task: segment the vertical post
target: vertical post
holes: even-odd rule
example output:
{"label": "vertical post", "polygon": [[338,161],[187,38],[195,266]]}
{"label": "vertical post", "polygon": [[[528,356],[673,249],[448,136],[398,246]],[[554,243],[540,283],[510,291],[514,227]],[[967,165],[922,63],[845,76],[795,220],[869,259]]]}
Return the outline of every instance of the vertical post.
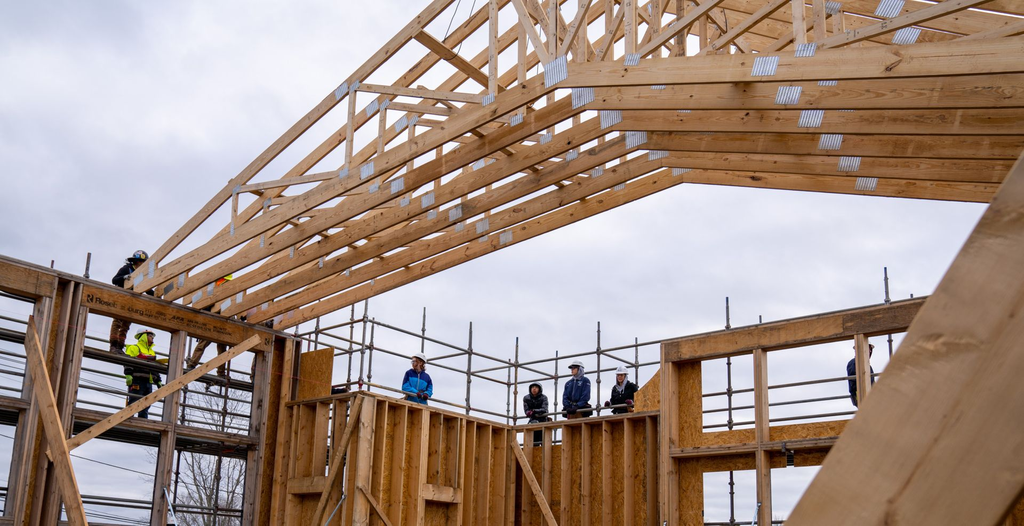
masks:
{"label": "vertical post", "polygon": [[637,30],[638,23],[637,16],[637,0],[623,0],[621,9],[625,9],[624,20],[624,31],[625,53],[632,54],[637,52],[638,35]]}
{"label": "vertical post", "polygon": [[825,0],[812,0],[813,32],[814,39],[817,43],[823,40],[827,37],[826,31],[827,27],[826,22]]}
{"label": "vertical post", "polygon": [[366,348],[366,336],[367,324],[369,319],[367,314],[368,308],[368,299],[364,301],[362,323],[362,334],[360,342],[360,357],[358,383],[358,389],[361,391],[364,383],[364,364]]}
{"label": "vertical post", "polygon": [[87,279],[91,278],[90,277],[91,256],[91,252],[87,252],[87,256],[86,260],[85,271],[83,277]]}
{"label": "vertical post", "polygon": [[497,91],[498,75],[498,54],[497,50],[498,30],[498,9],[497,0],[489,0],[488,11],[489,18],[488,33],[488,94],[492,96],[496,95]]}
{"label": "vertical post", "polygon": [[471,405],[471,394],[472,372],[473,340],[473,325],[471,321],[469,324],[469,331],[467,351],[466,387],[465,408],[465,413],[469,416]]}
{"label": "vertical post", "polygon": [[354,339],[354,321],[355,323],[354,312],[355,306],[354,304],[350,306],[350,318],[349,329],[350,333],[348,345],[348,365],[346,382],[351,390],[353,356],[352,358],[353,348],[352,344]]}
{"label": "vertical post", "polygon": [[754,381],[755,431],[757,446],[756,463],[756,489],[758,506],[757,517],[758,524],[771,526],[772,517],[770,452],[765,448],[765,444],[770,440],[768,381],[766,352],[762,349],[755,349],[753,353]]}
{"label": "vertical post", "polygon": [[[180,391],[175,391],[164,398],[161,420],[168,425],[167,430],[161,432],[159,446],[157,453],[155,478],[152,496],[152,509],[150,519],[150,526],[161,526],[166,523],[170,504],[168,500],[168,486],[170,481],[176,441],[176,425],[180,407]],[[188,336],[185,331],[177,331],[172,333],[168,349],[168,369],[166,381],[168,383],[179,377],[183,373],[184,351]]]}
{"label": "vertical post", "polygon": [[425,339],[426,327],[426,315],[427,311],[425,305],[422,312],[421,335],[421,345],[420,352],[425,354],[425,345],[426,337]]}
{"label": "vertical post", "polygon": [[372,322],[370,329],[370,338],[367,353],[367,372],[366,381],[367,385],[366,390],[369,391],[373,388],[368,384],[372,383],[372,355],[375,345],[375,330],[376,324]]}
{"label": "vertical post", "polygon": [[597,362],[596,379],[597,395],[596,402],[596,406],[598,409],[597,414],[600,414],[601,400],[601,331],[600,320],[597,323],[597,337],[596,358]]}
{"label": "vertical post", "polygon": [[[681,31],[675,38],[675,49],[674,56],[686,56],[686,37],[689,31]],[[685,15],[685,0],[675,0],[675,11],[677,20],[681,18]]]}
{"label": "vertical post", "polygon": [[863,334],[856,334],[854,339],[855,345],[855,358],[856,376],[858,407],[861,407],[863,402],[872,386],[870,370],[870,345],[867,336]]}
{"label": "vertical post", "polygon": [[728,330],[732,328],[731,326],[730,313],[730,308],[729,297],[726,297],[725,304],[726,322],[725,329]]}
{"label": "vertical post", "polygon": [[[554,382],[554,393],[553,412],[558,413],[558,402],[560,399],[558,392],[558,380],[559,376],[558,371],[558,360],[559,352],[557,349],[555,352],[554,369],[555,369],[553,378]],[[553,416],[554,419],[557,419],[557,416]]]}
{"label": "vertical post", "polygon": [[348,101],[345,146],[345,168],[351,172],[356,168],[352,166],[352,160],[355,128],[354,127],[357,93],[354,89],[350,88],[348,95]]}
{"label": "vertical post", "polygon": [[[519,349],[519,338],[516,336],[516,342],[514,360],[514,371],[513,392],[513,413],[512,425],[516,424],[517,420],[519,399],[518,394],[518,389]],[[524,443],[527,441],[525,433],[524,435]]]}
{"label": "vertical post", "polygon": [[[732,368],[731,357],[727,357],[727,391],[726,389],[728,414],[727,421],[727,429],[732,430],[734,426],[733,411],[733,397],[732,376],[731,372]],[[735,490],[734,471],[730,470],[729,475],[730,514],[730,525],[735,524]]]}
{"label": "vertical post", "polygon": [[509,424],[509,420],[511,415],[511,379],[512,361],[508,360],[507,370],[507,375],[506,386],[507,390],[506,401],[506,424]]}
{"label": "vertical post", "polygon": [[635,378],[634,382],[639,385],[639,369],[640,365],[639,360],[639,356],[638,337],[635,337],[634,350],[634,374]]}
{"label": "vertical post", "polygon": [[314,330],[314,342],[313,346],[315,350],[319,349],[319,338],[321,325],[320,324],[321,319],[319,315],[316,319],[316,322]]}
{"label": "vertical post", "polygon": [[791,0],[791,6],[792,10],[793,42],[795,46],[807,43],[806,30],[806,25],[804,17],[805,13],[805,9],[804,0]]}

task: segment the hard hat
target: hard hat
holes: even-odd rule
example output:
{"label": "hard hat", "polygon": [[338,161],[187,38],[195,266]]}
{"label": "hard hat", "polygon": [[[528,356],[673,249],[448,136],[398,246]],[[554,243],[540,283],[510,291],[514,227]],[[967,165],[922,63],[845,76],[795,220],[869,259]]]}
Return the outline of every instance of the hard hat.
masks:
{"label": "hard hat", "polygon": [[142,327],[137,330],[135,334],[135,338],[138,340],[143,334],[147,334],[147,333],[152,335],[155,336],[155,332],[151,329],[144,327]]}
{"label": "hard hat", "polygon": [[131,257],[128,258],[129,261],[145,261],[149,258],[148,253],[142,250],[138,250],[133,253]]}
{"label": "hard hat", "polygon": [[424,362],[425,364],[428,361],[426,355],[423,353],[417,353],[412,356],[412,358],[418,359]]}
{"label": "hard hat", "polygon": [[570,369],[574,367],[579,367],[583,368],[583,363],[579,360],[575,360],[568,366]]}
{"label": "hard hat", "polygon": [[621,374],[628,374],[628,370],[627,369],[624,365],[620,365],[616,370],[616,375]]}

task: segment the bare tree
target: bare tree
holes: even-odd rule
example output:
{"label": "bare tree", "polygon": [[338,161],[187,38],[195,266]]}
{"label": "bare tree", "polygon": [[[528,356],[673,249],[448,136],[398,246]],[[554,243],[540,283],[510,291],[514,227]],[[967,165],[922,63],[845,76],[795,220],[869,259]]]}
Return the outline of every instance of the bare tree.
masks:
{"label": "bare tree", "polygon": [[[185,451],[178,454],[178,460],[174,510],[178,526],[233,526],[241,524],[241,513],[245,476],[245,460]],[[251,394],[243,391],[231,390],[221,386],[205,389],[198,382],[188,386],[200,388],[183,391],[182,423],[228,432],[238,432],[248,426],[247,418],[239,415],[249,414]]]}

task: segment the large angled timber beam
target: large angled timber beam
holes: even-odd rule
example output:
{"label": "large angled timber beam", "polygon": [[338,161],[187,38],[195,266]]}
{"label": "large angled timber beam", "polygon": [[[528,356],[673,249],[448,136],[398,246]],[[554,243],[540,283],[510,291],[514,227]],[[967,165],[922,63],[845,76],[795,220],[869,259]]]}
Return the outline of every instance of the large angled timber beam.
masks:
{"label": "large angled timber beam", "polygon": [[449,63],[468,77],[476,82],[485,88],[488,88],[488,76],[459,55],[454,51],[431,35],[424,30],[421,30],[413,36],[416,41],[422,44],[435,54]]}
{"label": "large angled timber beam", "polygon": [[[600,177],[576,178],[571,184],[518,204],[512,208],[493,213],[487,218],[466,226],[460,231],[456,229],[436,238],[423,239],[408,245],[407,249],[371,264],[355,268],[348,272],[317,283],[297,294],[270,302],[268,308],[248,313],[256,322],[269,319],[322,297],[342,291],[365,281],[374,279],[403,267],[407,267],[427,258],[480,239],[482,234],[492,237],[496,233],[512,228],[516,225],[579,200],[585,199],[651,171],[660,165],[643,158],[637,158],[604,170]],[[477,224],[487,226],[477,232]]]}
{"label": "large angled timber beam", "polygon": [[646,146],[651,149],[659,150],[807,155],[821,155],[825,154],[846,156],[964,160],[1014,160],[1024,149],[1024,136],[983,136],[867,135],[845,135],[834,149],[824,150],[819,136],[811,134],[769,133],[721,133],[709,134],[698,132],[649,132]]}
{"label": "large angled timber beam", "polygon": [[66,432],[63,426],[50,379],[46,369],[46,361],[39,341],[38,330],[34,318],[30,317],[27,325],[25,345],[27,368],[31,377],[32,391],[38,402],[40,415],[52,462],[55,464],[57,480],[68,521],[74,526],[88,526],[82,501],[70,456],[70,449],[66,440]]}
{"label": "large angled timber beam", "polygon": [[1019,424],[1024,411],[1024,383],[1019,380],[1024,367],[1024,274],[1019,270],[1024,267],[1024,156],[1012,170],[931,297],[921,309],[884,373],[827,457],[821,469],[786,522],[792,525],[877,525],[906,523],[999,525],[1024,488],[1024,427]]}
{"label": "large angled timber beam", "polygon": [[806,175],[781,173],[755,172],[740,172],[728,170],[693,170],[680,176],[686,183],[740,187],[870,196],[985,203],[990,202],[998,189],[998,184],[943,182],[896,179],[874,179],[861,183],[862,178]]}
{"label": "large angled timber beam", "polygon": [[872,25],[833,36],[818,42],[819,47],[825,49],[848,45],[852,43],[859,42],[870,38],[941,17],[989,2],[991,0],[945,0],[933,5],[889,19],[880,21]]}
{"label": "large angled timber beam", "polygon": [[510,445],[515,455],[523,474],[538,505],[547,526],[558,526],[549,505],[528,461],[522,449],[516,441],[514,435],[510,440]]}
{"label": "large angled timber beam", "polygon": [[[610,190],[542,216],[495,235],[490,235],[485,241],[470,243],[456,250],[451,250],[410,267],[403,266],[380,278],[362,284],[335,296],[330,297],[304,308],[290,312],[275,319],[275,328],[292,327],[322,314],[327,313],[452,267],[598,214],[682,183],[682,179],[672,176],[671,170],[662,170],[625,184],[623,188]],[[504,243],[500,234],[506,234]]]}

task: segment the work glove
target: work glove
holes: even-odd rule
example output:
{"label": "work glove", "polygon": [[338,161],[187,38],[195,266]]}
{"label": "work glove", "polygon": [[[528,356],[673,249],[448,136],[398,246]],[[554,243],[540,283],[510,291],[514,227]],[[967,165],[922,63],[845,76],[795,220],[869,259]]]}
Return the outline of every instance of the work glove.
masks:
{"label": "work glove", "polygon": [[572,415],[576,414],[577,409],[575,405],[570,405],[566,412],[568,415]]}
{"label": "work glove", "polygon": [[627,406],[631,408],[634,404],[633,400],[629,399],[625,402]]}
{"label": "work glove", "polygon": [[125,376],[126,384],[127,386],[131,386],[133,383],[133,376],[129,374],[126,374]]}
{"label": "work glove", "polygon": [[525,412],[527,417],[531,417],[533,415],[534,411],[533,410],[529,410]]}
{"label": "work glove", "polygon": [[418,397],[423,400],[426,400],[428,397],[426,393],[424,392],[420,392],[419,394],[418,392]]}
{"label": "work glove", "polygon": [[606,408],[611,406],[611,405],[610,401],[605,401],[604,406]]}

